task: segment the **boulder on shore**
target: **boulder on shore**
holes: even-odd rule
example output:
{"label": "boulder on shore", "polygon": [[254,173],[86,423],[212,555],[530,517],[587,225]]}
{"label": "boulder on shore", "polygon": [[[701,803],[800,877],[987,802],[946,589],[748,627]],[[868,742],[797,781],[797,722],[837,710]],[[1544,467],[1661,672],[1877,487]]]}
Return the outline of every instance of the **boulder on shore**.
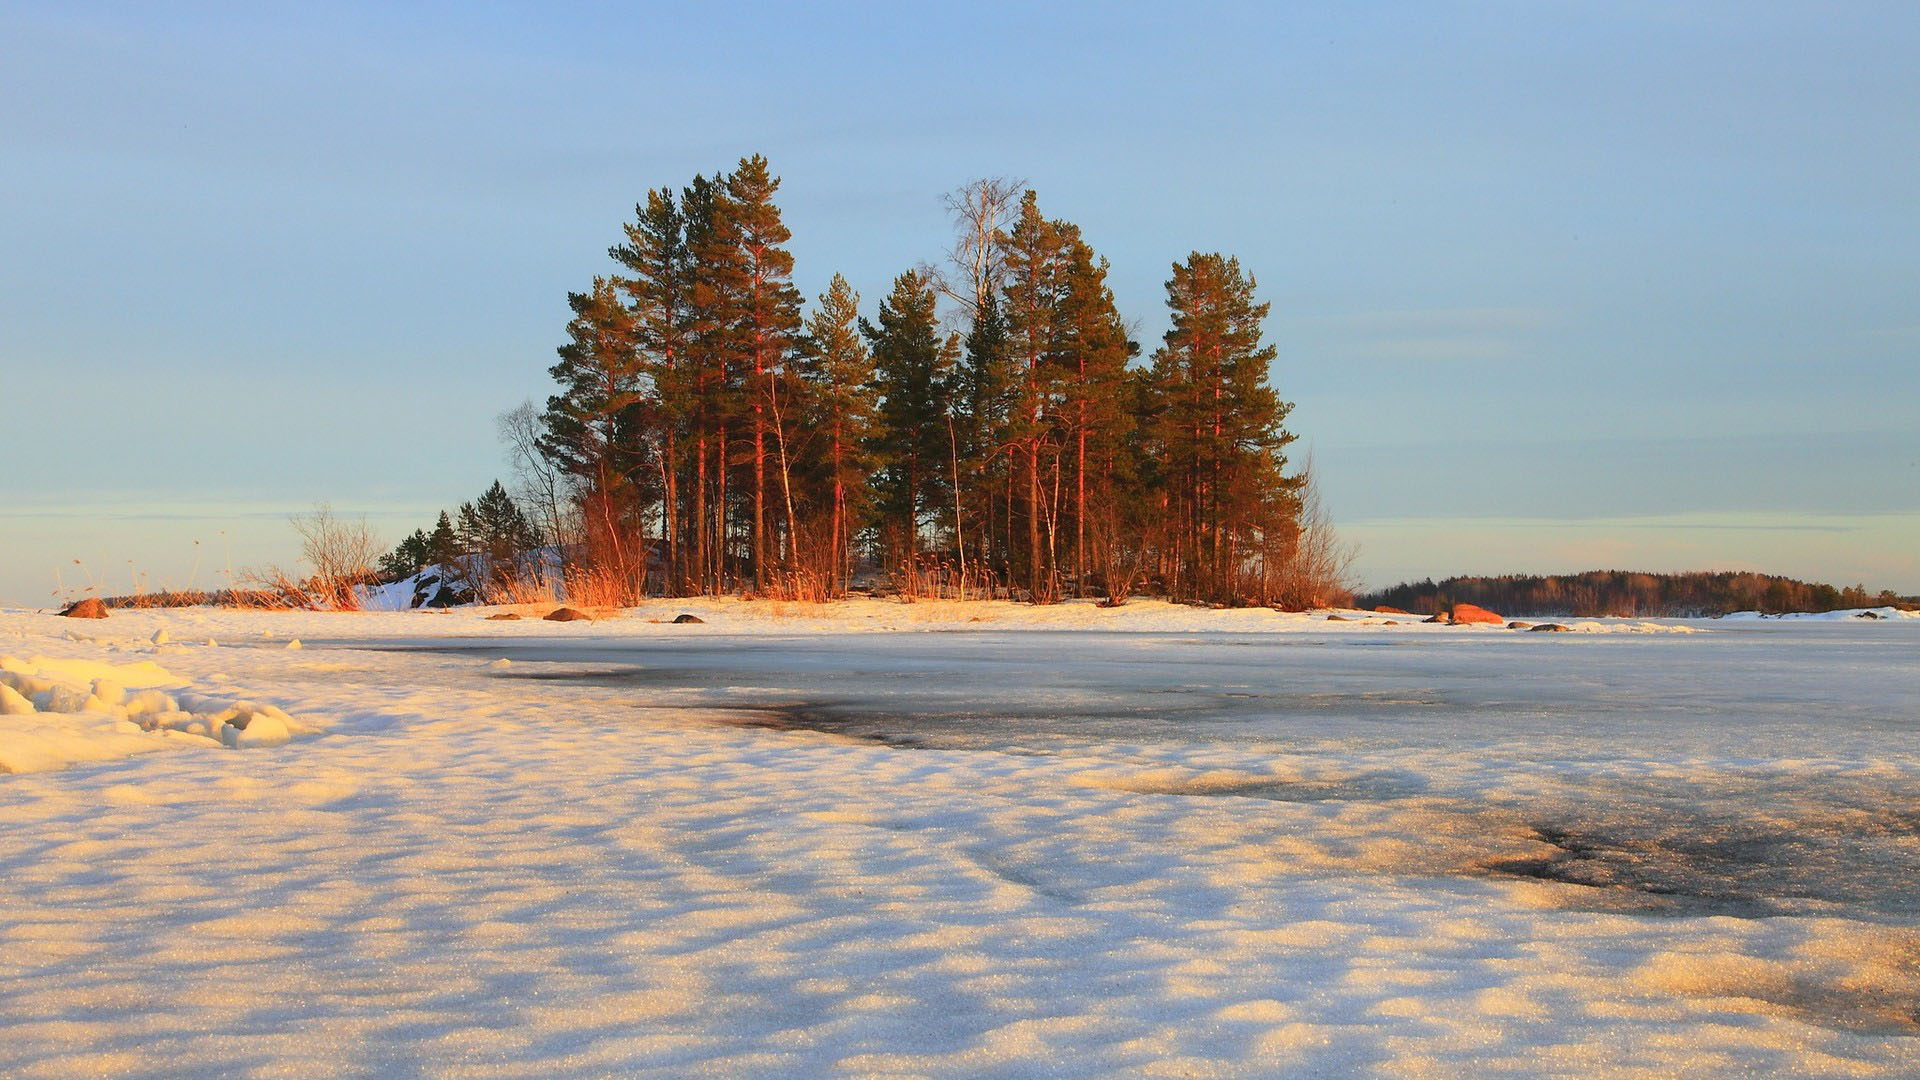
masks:
{"label": "boulder on shore", "polygon": [[542,617],[546,621],[566,622],[577,621],[591,621],[591,617],[585,613],[569,607],[561,607]]}
{"label": "boulder on shore", "polygon": [[74,618],[97,619],[103,619],[108,617],[108,611],[106,606],[99,598],[85,598],[73,604],[58,614],[62,616]]}
{"label": "boulder on shore", "polygon": [[1451,614],[1451,621],[1456,625],[1484,624],[1489,625],[1504,625],[1505,620],[1502,616],[1475,605],[1462,603],[1454,605]]}

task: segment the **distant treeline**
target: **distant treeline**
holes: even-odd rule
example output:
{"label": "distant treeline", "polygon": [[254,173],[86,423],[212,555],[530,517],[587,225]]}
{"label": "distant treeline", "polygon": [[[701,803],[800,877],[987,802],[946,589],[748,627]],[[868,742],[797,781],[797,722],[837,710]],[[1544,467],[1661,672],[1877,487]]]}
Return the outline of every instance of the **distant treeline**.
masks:
{"label": "distant treeline", "polygon": [[1662,574],[1619,571],[1590,571],[1572,575],[1463,577],[1405,583],[1358,597],[1357,604],[1363,607],[1390,606],[1428,615],[1457,603],[1473,603],[1505,615],[1593,617],[1704,617],[1749,610],[1767,613],[1812,612],[1902,604],[1908,601],[1888,590],[1870,595],[1862,585],[1840,588],[1780,576],[1746,572],[1699,572]]}

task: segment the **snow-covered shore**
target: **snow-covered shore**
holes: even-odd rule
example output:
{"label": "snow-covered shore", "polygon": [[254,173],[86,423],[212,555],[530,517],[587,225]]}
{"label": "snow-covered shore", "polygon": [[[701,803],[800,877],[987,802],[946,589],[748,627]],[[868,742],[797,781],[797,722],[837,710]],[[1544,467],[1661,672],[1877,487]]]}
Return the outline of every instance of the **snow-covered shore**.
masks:
{"label": "snow-covered shore", "polygon": [[[594,623],[488,622],[481,613],[273,614],[197,610],[118,612],[100,624],[0,612],[0,648],[34,712],[1,717],[0,762],[33,728],[80,716],[168,752],[82,757],[66,768],[0,777],[0,1075],[1527,1075],[1911,1075],[1920,1070],[1920,914],[1896,885],[1917,869],[1916,624],[1594,622],[1595,634],[1559,635],[1183,608],[918,604],[814,608],[701,601],[660,604]],[[243,708],[285,718],[290,743],[235,748],[217,734]]]}

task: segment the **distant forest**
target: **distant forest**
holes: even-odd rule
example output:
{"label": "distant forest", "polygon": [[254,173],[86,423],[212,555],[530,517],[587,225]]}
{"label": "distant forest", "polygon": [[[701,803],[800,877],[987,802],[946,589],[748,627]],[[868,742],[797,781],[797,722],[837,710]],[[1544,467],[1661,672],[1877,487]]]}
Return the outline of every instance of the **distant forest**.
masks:
{"label": "distant forest", "polygon": [[1702,572],[1663,574],[1616,571],[1591,571],[1572,575],[1463,577],[1405,583],[1357,597],[1360,607],[1390,606],[1427,615],[1457,603],[1475,604],[1509,616],[1621,617],[1704,617],[1746,610],[1767,613],[1810,612],[1906,604],[1911,600],[1886,591],[1870,595],[1861,584],[1845,588],[1750,572]]}

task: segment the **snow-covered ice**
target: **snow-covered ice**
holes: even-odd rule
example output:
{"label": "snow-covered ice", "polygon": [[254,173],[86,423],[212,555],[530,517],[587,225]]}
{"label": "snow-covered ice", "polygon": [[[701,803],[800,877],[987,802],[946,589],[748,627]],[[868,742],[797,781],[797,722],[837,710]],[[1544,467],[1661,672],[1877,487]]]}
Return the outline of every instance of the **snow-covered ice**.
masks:
{"label": "snow-covered ice", "polygon": [[1910,1076],[1920,1072],[1920,620],[1587,621],[1588,634],[1549,634],[1182,608],[871,603],[813,607],[707,601],[655,605],[591,623],[487,622],[480,613],[271,614],[199,610],[121,612],[84,628],[41,614],[0,613],[0,836],[0,1075],[855,1075]]}

